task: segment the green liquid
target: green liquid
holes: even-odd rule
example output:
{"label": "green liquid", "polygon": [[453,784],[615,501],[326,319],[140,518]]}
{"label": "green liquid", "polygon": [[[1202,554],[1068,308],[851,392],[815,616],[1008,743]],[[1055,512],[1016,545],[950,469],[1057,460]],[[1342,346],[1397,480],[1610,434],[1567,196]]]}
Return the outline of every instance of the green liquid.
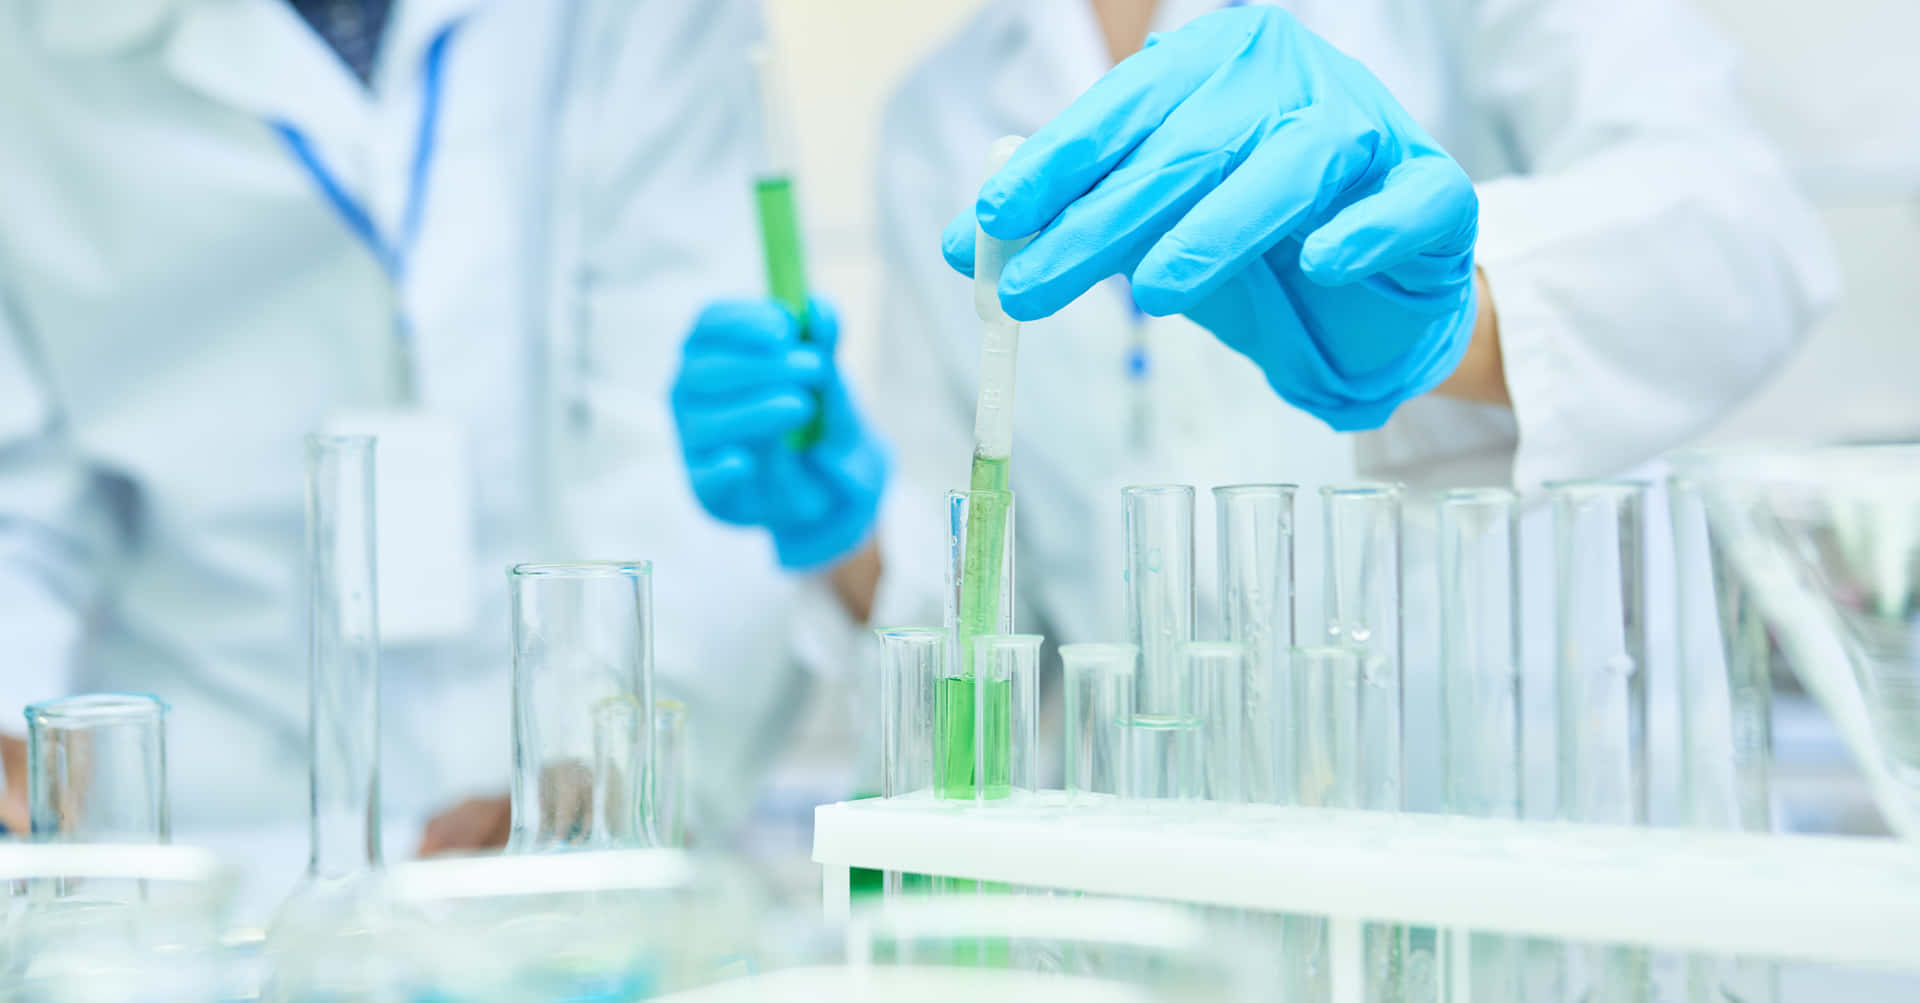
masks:
{"label": "green liquid", "polygon": [[[757,180],[755,190],[769,292],[798,322],[800,341],[812,341],[807,319],[807,286],[795,197],[791,177],[778,176]],[[816,418],[813,423],[788,435],[788,443],[795,448],[805,448],[819,441],[822,435],[821,419]],[[815,393],[816,406],[822,398]]]}
{"label": "green liquid", "polygon": [[[1012,680],[1005,680],[987,683],[984,706],[976,707],[976,680],[959,677],[940,679],[936,693],[934,749],[935,759],[935,791],[936,797],[966,799],[1002,799],[1010,796]],[[985,746],[976,757],[976,736]],[[982,722],[976,735],[976,713]],[[976,777],[976,766],[980,766],[984,774]]]}
{"label": "green liquid", "polygon": [[1003,620],[1000,605],[1007,516],[1012,500],[1009,488],[1011,458],[974,456],[969,489],[977,494],[970,501],[965,532],[958,635],[964,677],[973,677],[973,637],[1001,633]]}

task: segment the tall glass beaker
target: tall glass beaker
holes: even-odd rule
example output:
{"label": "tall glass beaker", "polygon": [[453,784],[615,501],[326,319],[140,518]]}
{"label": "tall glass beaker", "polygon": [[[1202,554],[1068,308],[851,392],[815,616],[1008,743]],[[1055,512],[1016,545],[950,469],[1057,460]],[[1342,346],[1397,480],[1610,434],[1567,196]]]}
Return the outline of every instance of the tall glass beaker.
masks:
{"label": "tall glass beaker", "polygon": [[[991,780],[976,784],[975,711],[976,684],[974,639],[981,636],[1012,634],[1014,618],[1014,506],[1011,492],[995,490],[949,492],[950,557],[948,562],[946,616],[949,648],[944,673],[937,686],[933,741],[935,795],[944,798],[974,799],[983,791],[999,789]],[[976,531],[997,532],[995,539],[975,539]]]}
{"label": "tall glass beaker", "polygon": [[[643,818],[630,837],[612,842],[647,846],[652,840],[641,807],[652,803],[649,763],[628,770],[596,769],[595,716],[607,706],[652,708],[651,567],[645,562],[518,564],[508,572],[514,620],[512,821],[508,850],[523,853],[584,847],[595,843],[594,805],[608,803],[610,787]],[[639,750],[652,749],[651,714],[635,712],[632,746]]]}
{"label": "tall glass beaker", "polygon": [[[1444,804],[1448,813],[1472,817],[1515,819],[1520,817],[1521,769],[1518,548],[1515,494],[1503,488],[1447,491],[1438,498],[1438,576]],[[1442,999],[1480,1003],[1516,1003],[1523,998],[1522,939],[1450,929],[1443,938]]]}
{"label": "tall glass beaker", "polygon": [[1291,723],[1288,658],[1294,642],[1293,485],[1260,484],[1215,487],[1222,639],[1244,645],[1247,653],[1243,695],[1244,783],[1248,802],[1291,804],[1293,769],[1291,746],[1284,729]]}
{"label": "tall glass beaker", "polygon": [[1180,645],[1195,639],[1194,488],[1183,485],[1130,486],[1123,489],[1123,520],[1127,552],[1126,587],[1129,637],[1140,650],[1132,741],[1134,756],[1134,794],[1141,798],[1164,799],[1192,796],[1187,782],[1192,773],[1189,751],[1197,726],[1189,701],[1190,689],[1177,654]]}
{"label": "tall glass beaker", "polygon": [[171,834],[165,760],[165,704],[153,696],[134,694],[89,694],[42,702],[25,708],[28,731],[28,794],[31,834],[35,842],[167,843]]}
{"label": "tall glass beaker", "polygon": [[[1555,567],[1557,794],[1559,817],[1570,821],[1630,825],[1647,822],[1647,712],[1644,526],[1646,485],[1622,480],[1549,483],[1554,515]],[[1643,949],[1601,945],[1571,945],[1566,952],[1564,998],[1602,1003],[1641,1003],[1652,998],[1651,954]]]}

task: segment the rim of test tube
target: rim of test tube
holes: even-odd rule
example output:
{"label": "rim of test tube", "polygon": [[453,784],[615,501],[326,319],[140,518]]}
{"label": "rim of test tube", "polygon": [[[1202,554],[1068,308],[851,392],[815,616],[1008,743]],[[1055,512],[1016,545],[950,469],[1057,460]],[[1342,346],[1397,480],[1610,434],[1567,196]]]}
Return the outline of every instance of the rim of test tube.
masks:
{"label": "rim of test tube", "polygon": [[651,561],[582,561],[578,562],[537,562],[514,564],[509,569],[509,576],[533,577],[613,578],[651,575]]}
{"label": "rim of test tube", "polygon": [[1320,488],[1320,493],[1323,498],[1344,498],[1391,497],[1398,498],[1403,492],[1403,485],[1396,483],[1374,483],[1360,483],[1325,485]]}
{"label": "rim of test tube", "polygon": [[58,698],[29,705],[24,709],[28,721],[74,727],[124,723],[166,714],[171,709],[162,699],[150,694],[113,692],[85,694]]}
{"label": "rim of test tube", "polygon": [[1274,492],[1287,495],[1297,494],[1300,485],[1293,483],[1241,483],[1213,487],[1212,492],[1215,496]]}
{"label": "rim of test tube", "polygon": [[306,441],[310,447],[322,448],[327,447],[343,448],[348,447],[371,447],[376,444],[378,437],[370,434],[351,434],[314,432],[307,435]]}
{"label": "rim of test tube", "polygon": [[889,627],[875,629],[874,634],[880,638],[894,638],[914,640],[921,639],[937,639],[944,640],[947,634],[947,629],[936,627]]}
{"label": "rim of test tube", "polygon": [[1195,486],[1183,484],[1145,484],[1143,485],[1130,485],[1122,488],[1123,495],[1149,495],[1182,493],[1189,494],[1195,494]]}
{"label": "rim of test tube", "polygon": [[1332,645],[1317,645],[1295,646],[1288,649],[1290,661],[1308,657],[1315,660],[1336,658],[1352,660],[1357,668],[1365,652],[1360,648],[1348,645],[1330,644]]}
{"label": "rim of test tube", "polygon": [[1542,486],[1548,491],[1581,494],[1628,494],[1645,492],[1652,486],[1650,481],[1634,479],[1596,478],[1594,479],[1574,479],[1545,481]]}
{"label": "rim of test tube", "polygon": [[1059,649],[1064,668],[1085,669],[1131,674],[1135,672],[1139,654],[1139,646],[1130,643],[1110,642],[1087,642],[1063,645]]}
{"label": "rim of test tube", "polygon": [[978,496],[1011,496],[1014,492],[1010,489],[972,489],[952,489],[947,492],[947,496],[950,501],[957,499]]}
{"label": "rim of test tube", "polygon": [[1511,489],[1500,487],[1477,487],[1475,488],[1460,488],[1444,490],[1437,493],[1436,499],[1439,504],[1456,504],[1498,502],[1515,502],[1519,496]]}

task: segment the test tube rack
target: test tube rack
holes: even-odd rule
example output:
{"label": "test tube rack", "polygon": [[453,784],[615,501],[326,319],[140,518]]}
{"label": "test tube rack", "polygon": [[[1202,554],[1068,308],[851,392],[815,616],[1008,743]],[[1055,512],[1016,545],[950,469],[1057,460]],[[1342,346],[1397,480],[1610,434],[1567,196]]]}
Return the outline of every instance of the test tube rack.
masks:
{"label": "test tube rack", "polygon": [[822,866],[825,904],[830,919],[850,913],[849,868],[857,867],[988,881],[1016,886],[1324,917],[1330,921],[1333,998],[1338,1003],[1362,999],[1362,924],[1380,922],[1739,956],[1920,971],[1920,845],[1893,839],[1759,834],[1448,817],[1436,815],[1197,803],[1180,815],[1118,800],[1095,806],[1069,805],[1065,793],[1047,790],[1022,802],[979,805],[921,798],[877,799],[820,806],[816,811],[813,860]]}

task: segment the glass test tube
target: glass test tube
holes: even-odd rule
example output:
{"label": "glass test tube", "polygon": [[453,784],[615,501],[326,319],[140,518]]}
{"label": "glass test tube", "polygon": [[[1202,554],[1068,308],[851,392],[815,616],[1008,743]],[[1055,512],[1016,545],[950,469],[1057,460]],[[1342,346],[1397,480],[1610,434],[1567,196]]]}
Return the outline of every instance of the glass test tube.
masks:
{"label": "glass test tube", "polygon": [[[936,628],[896,628],[877,630],[880,657],[882,792],[884,798],[929,797],[934,785],[934,725],[937,686],[944,680],[949,648],[949,631]],[[882,877],[883,895],[890,899],[905,893],[923,893],[930,887],[927,877],[887,870]]]}
{"label": "glass test tube", "polygon": [[646,732],[639,703],[625,694],[606,697],[596,702],[592,709],[593,753],[588,793],[591,815],[587,842],[597,848],[631,847],[639,843],[644,822],[637,796],[640,789],[638,778],[644,767],[642,737]]}
{"label": "glass test tube", "polygon": [[[1555,565],[1557,800],[1559,817],[1570,821],[1630,825],[1647,822],[1644,510],[1645,485],[1620,480],[1549,483],[1554,515]],[[1652,999],[1651,954],[1645,949],[1576,943],[1565,950],[1563,999],[1634,1003]]]}
{"label": "glass test tube", "polygon": [[674,848],[686,846],[686,802],[691,786],[691,760],[686,707],[677,700],[661,699],[656,701],[653,719],[653,778],[652,829],[655,845]]}
{"label": "glass test tube", "polygon": [[[1448,813],[1471,817],[1514,819],[1520,817],[1521,758],[1517,500],[1513,492],[1501,488],[1443,492],[1438,498],[1438,577],[1442,727],[1443,797]],[[1449,929],[1444,936],[1442,990],[1444,1000],[1480,1003],[1518,1003],[1523,997],[1523,939]]]}
{"label": "glass test tube", "polygon": [[[1360,697],[1362,669],[1361,653],[1348,646],[1314,646],[1290,650],[1291,717],[1287,729],[1295,771],[1292,784],[1298,804],[1308,807],[1352,809],[1361,805]],[[1289,988],[1281,997],[1306,1003],[1327,1003],[1332,996],[1329,924],[1323,917],[1289,916],[1283,921],[1284,969]]]}
{"label": "glass test tube", "polygon": [[[1403,767],[1401,609],[1401,489],[1395,485],[1336,485],[1322,488],[1326,554],[1324,564],[1325,642],[1356,649],[1360,660],[1359,715],[1360,723],[1359,756],[1360,808],[1394,812],[1403,808]],[[1412,971],[1431,971],[1431,930],[1369,923],[1363,929],[1366,973],[1364,989],[1368,1003],[1404,1000]]]}
{"label": "glass test tube", "polygon": [[28,794],[31,835],[36,842],[167,843],[171,834],[165,763],[165,704],[151,696],[135,694],[87,694],[37,703],[25,709],[28,731]]}
{"label": "glass test tube", "polygon": [[974,640],[978,636],[1012,634],[1014,611],[1014,506],[1012,493],[1002,490],[949,492],[950,556],[947,575],[946,612],[949,651],[936,687],[933,739],[934,791],[937,797],[971,799],[978,797],[975,787]]}
{"label": "glass test tube", "polygon": [[375,506],[375,441],[373,437],[313,435],[307,439],[307,540],[310,580],[309,665],[311,844],[308,881],[335,880],[370,872],[381,864],[379,789],[379,646]]}
{"label": "glass test tube", "polygon": [[1247,671],[1247,646],[1234,642],[1190,642],[1181,646],[1175,656],[1182,664],[1182,673],[1191,688],[1188,703],[1195,721],[1195,732],[1189,755],[1187,789],[1191,797],[1222,803],[1245,803],[1244,765],[1246,761],[1243,687]]}
{"label": "glass test tube", "polygon": [[1325,643],[1356,649],[1361,659],[1363,686],[1361,693],[1361,807],[1374,810],[1399,810],[1402,805],[1402,668],[1400,606],[1400,489],[1392,484],[1322,487],[1326,556],[1324,564]]}
{"label": "glass test tube", "polygon": [[1593,481],[1548,484],[1553,500],[1556,565],[1556,692],[1558,748],[1557,777],[1559,815],[1569,821],[1639,825],[1647,820],[1645,643],[1644,484],[1625,482]]}
{"label": "glass test tube", "polygon": [[1194,488],[1182,485],[1131,486],[1123,489],[1123,521],[1127,550],[1127,607],[1130,638],[1141,654],[1135,690],[1135,714],[1131,742],[1135,758],[1133,778],[1134,796],[1156,799],[1190,797],[1188,752],[1197,724],[1188,701],[1190,692],[1177,656],[1179,646],[1194,639],[1195,604],[1194,581]]}
{"label": "glass test tube", "polygon": [[1065,685],[1065,789],[1071,801],[1084,804],[1102,795],[1129,797],[1132,792],[1129,775],[1131,723],[1135,713],[1135,686],[1139,649],[1133,644],[1071,644],[1060,647]]}
{"label": "glass test tube", "polygon": [[1043,638],[1037,635],[985,635],[973,638],[975,672],[971,718],[974,726],[972,774],[975,800],[997,800],[1037,789],[1038,662]]}
{"label": "glass test tube", "polygon": [[[513,612],[513,773],[510,852],[529,852],[592,845],[594,838],[595,791],[619,783],[628,805],[651,804],[650,763],[619,776],[596,774],[595,713],[631,700],[634,750],[652,749],[651,715],[637,712],[651,706],[652,663],[650,566],[642,561],[517,565],[508,572]],[[621,838],[623,843],[646,843],[645,832]]]}
{"label": "glass test tube", "polygon": [[[1771,648],[1766,629],[1752,596],[1738,577],[1709,524],[1698,484],[1678,475],[1667,482],[1676,575],[1682,813],[1685,824],[1694,828],[1767,832],[1772,830],[1769,778],[1771,755]],[[1777,966],[1764,960],[1693,955],[1686,960],[1687,998],[1694,1003],[1733,999],[1756,1003],[1774,1003],[1781,997]]]}
{"label": "glass test tube", "polygon": [[1246,646],[1246,675],[1243,685],[1246,800],[1256,803],[1288,804],[1294,802],[1292,747],[1287,730],[1291,721],[1288,663],[1294,642],[1293,485],[1267,484],[1215,487],[1222,624],[1221,637]]}

